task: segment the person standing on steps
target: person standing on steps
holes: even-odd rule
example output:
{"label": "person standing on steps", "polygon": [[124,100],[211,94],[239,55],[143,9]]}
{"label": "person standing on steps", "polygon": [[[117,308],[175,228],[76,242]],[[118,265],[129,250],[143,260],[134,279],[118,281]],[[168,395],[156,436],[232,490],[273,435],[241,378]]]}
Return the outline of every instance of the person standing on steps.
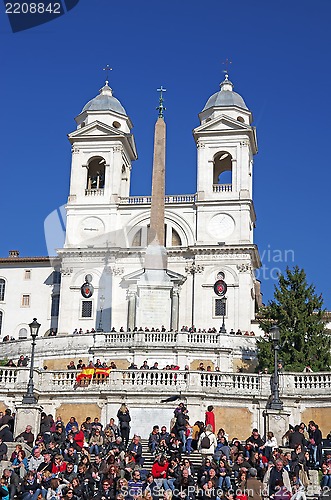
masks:
{"label": "person standing on steps", "polygon": [[211,405],[207,407],[207,410],[205,414],[205,425],[211,425],[212,427],[212,431],[214,434],[216,429],[215,426],[215,416],[214,411],[213,413],[214,407]]}
{"label": "person standing on steps", "polygon": [[125,449],[127,448],[129,439],[130,428],[130,424],[131,418],[127,406],[123,403],[118,411],[117,416],[119,423],[120,431],[123,442]]}

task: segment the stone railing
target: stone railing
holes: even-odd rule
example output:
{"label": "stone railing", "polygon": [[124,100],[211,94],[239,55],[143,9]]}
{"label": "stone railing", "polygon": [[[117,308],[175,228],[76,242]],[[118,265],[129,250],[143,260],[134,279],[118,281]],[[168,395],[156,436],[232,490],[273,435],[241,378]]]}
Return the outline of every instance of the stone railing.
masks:
{"label": "stone railing", "polygon": [[167,344],[172,343],[170,344],[175,344],[177,341],[178,334],[174,332],[144,332],[144,341],[147,343],[156,343]]}
{"label": "stone railing", "polygon": [[[151,348],[162,347],[182,347],[188,346],[191,348],[203,347],[207,349],[217,346],[222,347],[229,347],[230,343],[230,339],[226,340],[230,336],[226,336],[216,333],[167,332],[152,332],[138,331],[136,332],[121,332],[99,333],[95,335],[94,343],[94,347],[101,347],[105,344],[110,345],[114,347],[124,345],[134,347],[140,346],[143,344],[147,347]],[[247,343],[247,337],[243,337],[241,342],[242,348],[248,347],[255,348],[255,343]]]}
{"label": "stone railing", "polygon": [[134,333],[132,332],[112,332],[110,333],[105,333],[104,336],[104,340],[105,344],[113,344],[111,345],[120,344],[130,344],[133,342],[134,338]]}
{"label": "stone railing", "polygon": [[[99,332],[77,335],[60,333],[56,336],[52,337],[38,337],[36,340],[36,358],[44,358],[59,352],[63,355],[83,356],[89,349],[106,347],[107,349],[119,346],[134,347],[144,345],[145,349],[183,347],[188,346],[193,349],[198,348],[208,350],[216,347],[225,348],[238,349],[242,352],[255,351],[256,345],[256,337],[231,335],[230,333],[184,332],[153,332],[137,331],[135,332]],[[29,353],[31,350],[31,338],[26,338],[8,342],[2,344],[2,359],[17,359],[21,353]]]}
{"label": "stone railing", "polygon": [[[202,394],[206,393],[223,394],[244,397],[253,397],[268,398],[270,394],[270,375],[247,373],[233,373],[169,370],[111,370],[109,376],[100,375],[94,376],[92,380],[87,379],[78,385],[76,383],[76,377],[79,371],[71,370],[48,371],[35,369],[34,374],[35,391],[41,395],[70,392],[75,388],[81,395],[81,391],[112,391],[119,392],[124,391],[132,393],[144,391],[161,392],[166,388],[172,387],[180,391],[185,391],[189,394]],[[331,385],[331,373],[327,372],[309,374],[291,373],[280,373],[280,394],[281,398],[314,397],[321,397],[326,396],[330,393]],[[16,368],[0,367],[0,394],[15,391],[23,394],[26,390],[29,377],[29,368]]]}
{"label": "stone railing", "polygon": [[213,192],[232,192],[232,184],[213,184]]}
{"label": "stone railing", "polygon": [[287,373],[281,374],[280,381],[280,388],[284,393],[288,394],[299,395],[306,392],[313,394],[314,393],[325,394],[330,393],[331,389],[331,373],[327,372],[322,372],[318,373],[293,373],[289,374]]}
{"label": "stone railing", "polygon": [[19,369],[15,368],[4,367],[0,367],[0,385],[3,386],[8,386],[16,383],[17,381],[17,377]]}
{"label": "stone railing", "polygon": [[88,196],[100,196],[104,194],[104,189],[98,188],[100,189],[86,189],[85,191],[85,195]]}
{"label": "stone railing", "polygon": [[247,374],[230,374],[211,372],[202,372],[200,375],[200,383],[202,387],[212,387],[230,390],[249,392],[251,393],[254,392],[262,393],[262,383],[264,379],[261,375]]}
{"label": "stone railing", "polygon": [[[182,195],[166,195],[164,199],[165,203],[169,203],[169,204],[173,203],[177,204],[182,203],[191,203],[195,202],[196,198],[196,194],[184,194]],[[122,197],[120,200],[120,204],[151,204],[151,196],[130,196],[128,197]]]}
{"label": "stone railing", "polygon": [[219,343],[220,335],[221,334],[213,333],[192,333],[188,332],[187,335],[188,342],[194,344],[212,344],[214,345]]}

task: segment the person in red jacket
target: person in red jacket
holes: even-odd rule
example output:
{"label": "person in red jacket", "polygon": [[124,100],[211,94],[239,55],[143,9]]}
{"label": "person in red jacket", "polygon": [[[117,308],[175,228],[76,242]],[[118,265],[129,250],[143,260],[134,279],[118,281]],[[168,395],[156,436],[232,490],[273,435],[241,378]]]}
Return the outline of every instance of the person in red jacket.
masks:
{"label": "person in red jacket", "polygon": [[[71,436],[69,437],[70,445],[71,443],[78,452],[82,449],[84,445],[84,441],[85,437],[83,432],[82,430],[78,430],[78,426],[74,425],[72,427]],[[73,441],[72,443],[70,442]]]}
{"label": "person in red jacket", "polygon": [[66,465],[68,464],[64,461],[63,456],[58,454],[54,458],[54,464],[53,462],[51,473],[53,474],[57,474],[66,470]]}
{"label": "person in red jacket", "polygon": [[162,484],[167,475],[167,471],[169,466],[169,464],[165,456],[164,457],[163,455],[159,457],[157,461],[155,461],[152,467],[151,472],[157,484]]}
{"label": "person in red jacket", "polygon": [[213,430],[212,432],[215,433],[215,415],[213,411],[214,407],[210,405],[210,406],[207,407],[207,410],[205,414],[205,425],[211,425]]}

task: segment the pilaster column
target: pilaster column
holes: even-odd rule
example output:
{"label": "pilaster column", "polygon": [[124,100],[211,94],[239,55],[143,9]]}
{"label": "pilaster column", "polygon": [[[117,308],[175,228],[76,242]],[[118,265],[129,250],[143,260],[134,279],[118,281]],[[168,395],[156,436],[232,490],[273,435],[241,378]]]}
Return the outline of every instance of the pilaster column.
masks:
{"label": "pilaster column", "polygon": [[136,312],[136,292],[133,290],[128,289],[128,310],[127,325],[127,329],[133,330],[135,326]]}
{"label": "pilaster column", "polygon": [[179,289],[178,287],[174,287],[172,291],[172,297],[171,318],[171,327],[173,331],[178,330],[179,314]]}

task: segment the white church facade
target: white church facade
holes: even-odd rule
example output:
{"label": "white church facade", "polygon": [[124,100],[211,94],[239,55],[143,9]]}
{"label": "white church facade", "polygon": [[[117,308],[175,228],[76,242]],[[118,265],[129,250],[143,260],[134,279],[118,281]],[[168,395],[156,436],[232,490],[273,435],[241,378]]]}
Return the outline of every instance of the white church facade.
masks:
{"label": "white church facade", "polygon": [[[140,297],[135,274],[143,268],[150,218],[151,196],[130,196],[130,176],[137,154],[130,118],[106,82],[99,95],[86,104],[76,119],[77,130],[69,134],[72,151],[70,191],[66,208],[66,235],[64,247],[58,250],[57,259],[32,259],[19,257],[14,251],[10,257],[0,259],[0,286],[1,336],[22,337],[32,314],[38,318],[45,333],[52,327],[60,334],[70,334],[77,328],[90,331],[101,326],[102,330],[151,328],[178,331],[184,325],[200,330],[214,328],[218,332],[224,319],[227,330],[256,331],[254,322],[258,288],[253,272],[260,264],[258,251],[253,241],[255,218],[252,189],[253,158],[257,151],[256,133],[252,123],[252,115],[241,96],[233,91],[233,86],[226,75],[219,92],[210,97],[199,116],[200,124],[193,132],[197,153],[197,189],[195,194],[165,195],[165,246],[167,250],[169,269],[173,272],[171,292],[171,314],[159,324],[155,312],[152,317],[155,324],[148,323],[148,314],[137,314]],[[214,292],[214,284],[220,276],[227,284],[226,305]],[[83,297],[81,291],[87,275],[94,293],[89,297]],[[154,296],[154,308],[162,309],[162,303]],[[35,293],[28,285],[33,283],[39,292]],[[21,291],[16,285],[21,282]]]}

